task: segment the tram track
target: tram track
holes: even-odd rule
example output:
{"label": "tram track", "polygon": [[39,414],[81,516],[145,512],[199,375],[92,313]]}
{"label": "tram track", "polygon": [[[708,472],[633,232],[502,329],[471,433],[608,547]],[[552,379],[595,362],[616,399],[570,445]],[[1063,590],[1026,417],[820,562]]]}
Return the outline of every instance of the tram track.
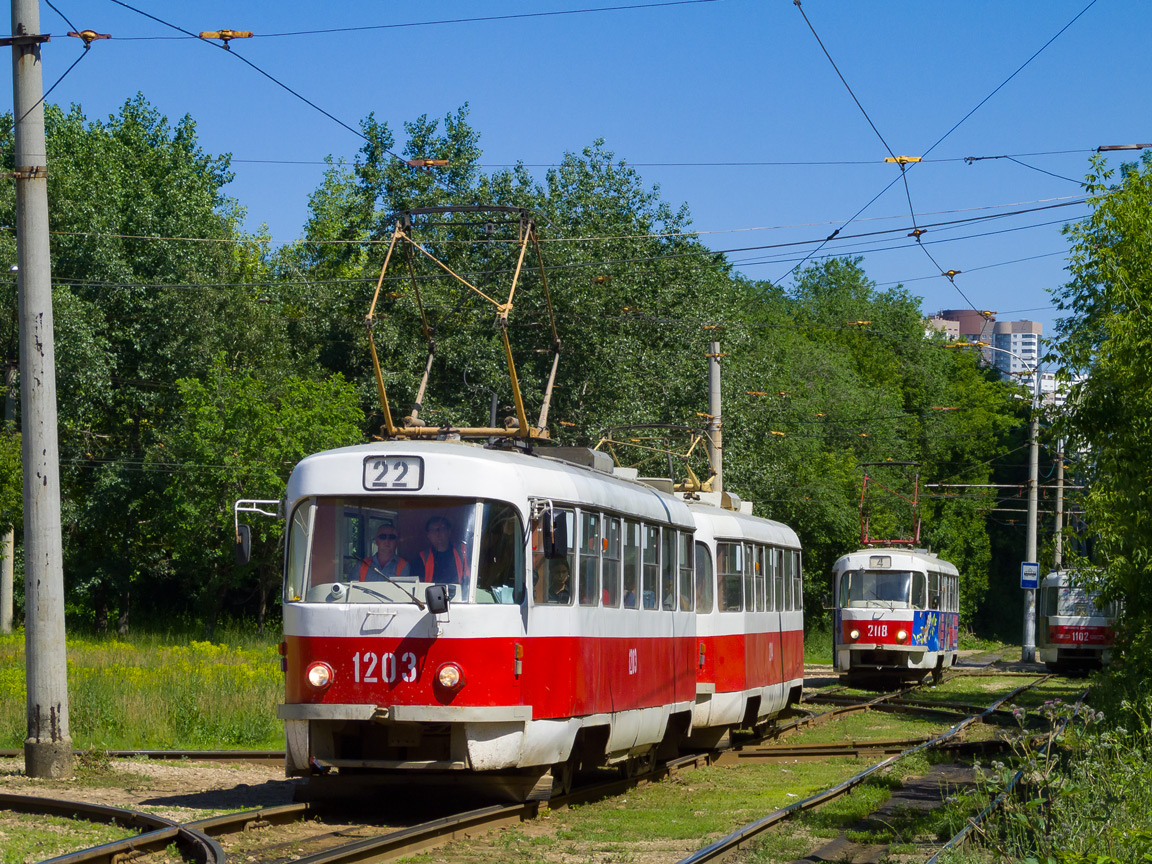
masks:
{"label": "tram track", "polygon": [[[855,699],[847,695],[837,696],[830,710],[797,718],[759,738],[724,750],[697,754],[658,764],[651,773],[579,787],[549,802],[531,802],[483,808],[340,843],[291,857],[297,863],[322,864],[391,859],[535,818],[544,807],[557,810],[626,793],[631,788],[671,776],[681,770],[715,764],[883,757],[879,762],[834,788],[781,811],[787,816],[845,794],[869,776],[917,750],[948,745],[959,754],[1003,746],[1003,742],[960,743],[952,740],[971,723],[995,716],[1003,703],[1050,676],[1035,679],[1006,695],[978,713],[965,703],[937,703],[909,698],[919,687]],[[101,815],[99,806],[53,801],[54,813],[119,823],[143,831],[137,836],[53,859],[54,864],[119,864],[177,842],[187,858],[206,864],[223,864],[227,860],[218,838],[309,819],[323,812],[317,805],[299,804],[262,808],[180,824],[130,810]],[[945,733],[932,739],[911,739],[794,746],[771,743],[792,727],[822,722],[857,710],[888,710],[940,714],[953,718],[967,709],[971,713]],[[159,759],[216,760],[275,759],[283,756],[273,751],[110,751],[109,756]],[[260,850],[266,843],[245,851],[246,860],[276,860],[276,855],[262,857]],[[0,807],[38,813],[15,803],[20,796],[5,796]],[[328,831],[321,840],[343,839],[348,831]],[[289,845],[280,837],[273,837],[269,850]],[[776,823],[760,821],[754,835]],[[365,825],[353,830],[378,830],[375,826]],[[742,834],[736,845],[746,842],[749,835]]]}
{"label": "tram track", "polygon": [[[772,812],[680,860],[677,864],[701,864],[722,859],[744,847],[759,834],[800,813],[814,808],[847,794],[870,777],[892,766],[904,758],[927,749],[940,747],[956,738],[969,726],[991,715],[1004,704],[1021,693],[1042,683],[1052,676],[1032,676],[1034,680],[998,698],[977,714],[973,714],[958,722],[945,732],[885,758],[835,786]],[[887,697],[877,697],[876,701]]]}

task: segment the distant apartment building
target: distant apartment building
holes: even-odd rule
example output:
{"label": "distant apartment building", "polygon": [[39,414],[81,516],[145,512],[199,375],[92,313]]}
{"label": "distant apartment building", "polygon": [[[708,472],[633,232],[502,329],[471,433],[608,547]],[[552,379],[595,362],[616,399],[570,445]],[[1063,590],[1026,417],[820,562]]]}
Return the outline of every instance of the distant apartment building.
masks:
{"label": "distant apartment building", "polygon": [[931,336],[933,332],[942,332],[947,340],[952,341],[959,340],[960,336],[957,322],[936,316],[925,320],[926,329],[925,336]]}
{"label": "distant apartment building", "polygon": [[[1009,321],[996,321],[993,313],[970,310],[942,310],[929,322],[957,340],[983,343],[986,347],[982,350],[984,364],[996,368],[1004,379],[1020,383],[1034,392],[1037,385],[1035,373],[1040,359],[1042,327],[1040,323],[1027,320]],[[1040,382],[1041,396],[1047,403],[1062,404],[1064,400],[1063,388],[1058,389],[1051,373],[1042,373]]]}
{"label": "distant apartment building", "polygon": [[997,322],[993,323],[991,345],[996,350],[992,351],[991,363],[1005,376],[1020,380],[1030,374],[1034,375],[1039,362],[1042,327],[1040,323],[1026,320]]}
{"label": "distant apartment building", "polygon": [[995,321],[994,313],[968,309],[966,310],[944,310],[937,313],[935,319],[946,321],[955,322],[959,339],[967,341],[977,341],[992,344],[991,336]]}

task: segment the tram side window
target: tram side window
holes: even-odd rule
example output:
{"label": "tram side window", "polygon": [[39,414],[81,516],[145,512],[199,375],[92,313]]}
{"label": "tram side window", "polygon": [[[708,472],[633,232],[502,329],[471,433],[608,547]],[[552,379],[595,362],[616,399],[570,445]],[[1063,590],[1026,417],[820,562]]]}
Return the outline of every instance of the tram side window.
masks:
{"label": "tram side window", "polygon": [[781,601],[781,611],[792,611],[794,607],[793,604],[793,562],[791,554],[788,550],[784,550],[782,558],[783,564],[783,575],[782,579],[783,589],[783,595]]}
{"label": "tram side window", "polygon": [[793,550],[789,553],[793,561],[793,584],[795,608],[798,610],[803,610],[803,585],[801,552]]}
{"label": "tram side window", "polygon": [[523,530],[517,510],[509,504],[499,502],[483,505],[478,566],[476,603],[518,603],[524,598],[524,553]]}
{"label": "tram side window", "polygon": [[737,612],[743,610],[743,576],[742,545],[737,543],[718,543],[717,549],[718,597],[720,612]]}
{"label": "tram side window", "polygon": [[711,556],[707,546],[703,543],[696,542],[695,546],[696,610],[698,614],[707,614],[713,612],[713,595],[714,577]]}
{"label": "tram side window", "polygon": [[745,611],[755,611],[754,581],[752,573],[753,563],[753,547],[749,544],[744,544],[742,548],[743,550],[743,567],[744,583],[743,588]]}
{"label": "tram side window", "polygon": [[773,587],[774,607],[775,611],[784,611],[784,559],[787,551],[781,549],[777,549],[773,551],[774,562],[773,571]]}
{"label": "tram side window", "polygon": [[766,585],[767,562],[769,553],[763,546],[755,546],[755,566],[754,570],[756,591],[757,608],[766,611],[770,608],[769,606]]}
{"label": "tram side window", "polygon": [[679,589],[679,607],[681,611],[692,611],[694,596],[694,562],[692,552],[692,535],[684,532],[678,532],[678,556],[680,580]]}
{"label": "tram side window", "polygon": [[644,524],[642,528],[643,543],[642,562],[642,608],[647,609],[656,609],[658,605],[659,573],[659,547],[660,531],[659,527]]}
{"label": "tram side window", "polygon": [[661,547],[661,604],[664,609],[677,609],[676,590],[677,563],[676,558],[676,542],[677,532],[673,529],[664,526],[661,536],[662,540]]}
{"label": "tram side window", "polygon": [[938,610],[941,608],[940,599],[940,573],[934,571],[928,573],[928,587],[929,609]]}
{"label": "tram side window", "polygon": [[600,557],[601,547],[600,514],[594,513],[582,512],[580,518],[581,529],[580,533],[579,562],[580,577],[579,584],[579,601],[582,606],[597,606],[600,601]]}
{"label": "tram side window", "polygon": [[625,608],[638,609],[638,599],[640,595],[641,544],[641,527],[638,523],[631,521],[624,521],[623,592],[623,604]]}
{"label": "tram side window", "polygon": [[621,522],[619,518],[605,518],[604,523],[603,553],[602,558],[603,600],[605,606],[616,607],[620,606],[621,541]]}
{"label": "tram side window", "polygon": [[921,572],[913,572],[911,582],[911,599],[910,604],[912,608],[921,609],[927,609],[927,592],[926,587],[927,583],[925,574]]}
{"label": "tram side window", "polygon": [[536,574],[537,584],[536,594],[538,602],[554,605],[571,605],[573,597],[572,575],[574,555],[573,545],[576,541],[575,520],[573,511],[559,511],[565,520],[568,545],[566,557],[541,560],[539,572]]}
{"label": "tram side window", "polygon": [[315,499],[309,499],[300,504],[293,513],[289,529],[289,541],[288,564],[286,571],[284,599],[287,602],[297,602],[304,596],[306,572],[309,528],[315,511]]}

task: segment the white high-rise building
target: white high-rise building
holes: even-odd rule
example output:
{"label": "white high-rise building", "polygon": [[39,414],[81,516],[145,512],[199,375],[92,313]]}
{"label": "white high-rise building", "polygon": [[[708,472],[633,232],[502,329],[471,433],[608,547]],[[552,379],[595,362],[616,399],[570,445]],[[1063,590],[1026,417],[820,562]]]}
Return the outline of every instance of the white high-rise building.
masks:
{"label": "white high-rise building", "polygon": [[[1042,324],[1028,320],[996,322],[993,326],[992,347],[1000,350],[990,352],[992,363],[1004,376],[1023,381],[1024,377],[1030,374],[1034,375],[1039,362]],[[1029,389],[1035,388],[1035,380],[1028,383]]]}

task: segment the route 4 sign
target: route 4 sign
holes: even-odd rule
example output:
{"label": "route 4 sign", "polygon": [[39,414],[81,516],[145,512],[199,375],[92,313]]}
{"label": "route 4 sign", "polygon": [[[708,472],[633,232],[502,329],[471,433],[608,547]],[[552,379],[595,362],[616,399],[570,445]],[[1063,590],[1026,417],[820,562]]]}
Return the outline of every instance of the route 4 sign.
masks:
{"label": "route 4 sign", "polygon": [[1038,588],[1039,572],[1039,566],[1037,562],[1021,562],[1021,588],[1024,589],[1036,590]]}

